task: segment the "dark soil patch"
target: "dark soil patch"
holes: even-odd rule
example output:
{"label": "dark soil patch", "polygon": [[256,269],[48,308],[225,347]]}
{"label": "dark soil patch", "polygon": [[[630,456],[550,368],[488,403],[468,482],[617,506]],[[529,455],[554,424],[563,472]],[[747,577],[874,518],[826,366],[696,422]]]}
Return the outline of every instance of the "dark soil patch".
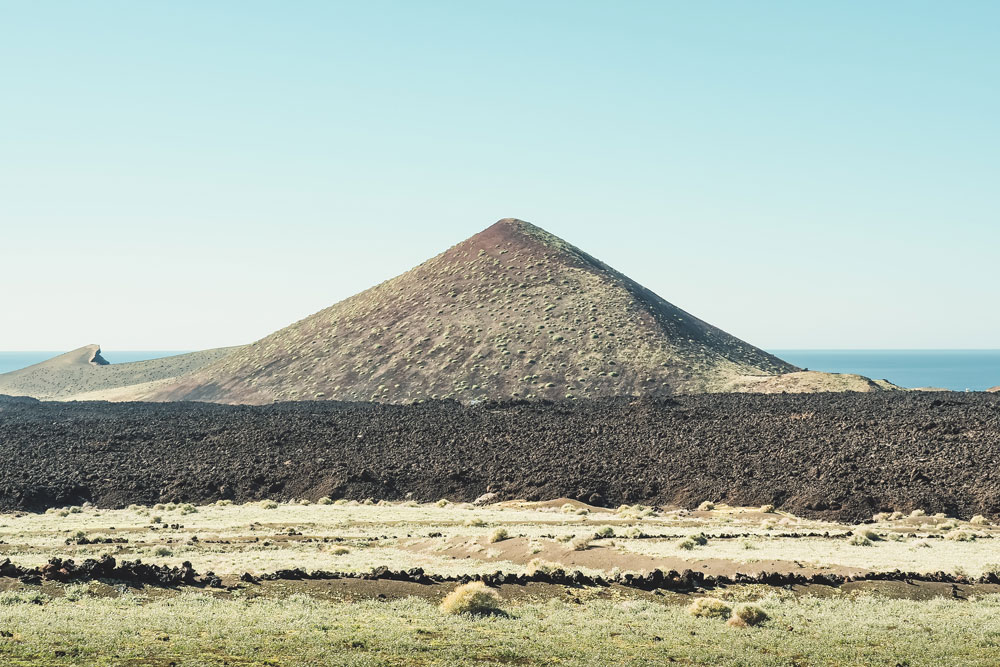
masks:
{"label": "dark soil patch", "polygon": [[192,403],[51,403],[0,399],[0,510],[39,510],[89,501],[103,507],[122,507],[131,503],[237,501],[331,497],[469,501],[486,492],[498,493],[497,500],[519,498],[537,500],[565,496],[601,506],[636,502],[694,507],[704,500],[747,506],[771,504],[800,515],[850,521],[865,520],[878,511],[922,509],[967,518],[977,513],[997,517],[1000,507],[1000,396],[992,394],[879,393],[875,394],[757,395],[703,395],[660,400],[619,398],[559,403],[511,402],[466,406],[453,402],[431,402],[412,406],[329,402],[298,402],[255,407]]}

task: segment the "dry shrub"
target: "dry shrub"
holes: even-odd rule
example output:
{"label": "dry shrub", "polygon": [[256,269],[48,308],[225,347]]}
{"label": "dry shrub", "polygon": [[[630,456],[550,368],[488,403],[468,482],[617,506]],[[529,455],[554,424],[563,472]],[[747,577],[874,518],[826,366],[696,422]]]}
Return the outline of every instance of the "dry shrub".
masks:
{"label": "dry shrub", "polygon": [[744,603],[736,606],[732,611],[732,615],[727,622],[727,625],[733,627],[746,627],[759,625],[769,618],[765,611],[758,605],[749,603]]}
{"label": "dry shrub", "polygon": [[584,535],[582,536],[574,537],[570,542],[570,546],[577,551],[582,551],[589,548],[594,537],[593,535]]}
{"label": "dry shrub", "polygon": [[509,537],[508,531],[504,528],[498,528],[492,532],[489,537],[489,542],[494,543],[502,541],[508,539]]}
{"label": "dry shrub", "polygon": [[526,573],[530,576],[537,573],[552,574],[556,572],[562,572],[563,568],[560,564],[537,558],[535,558],[530,560],[526,566]]}
{"label": "dry shrub", "polygon": [[492,615],[502,613],[499,596],[496,591],[488,587],[482,582],[471,582],[459,586],[446,596],[439,606],[444,613],[454,614]]}
{"label": "dry shrub", "polygon": [[989,520],[983,515],[975,515],[970,519],[970,523],[974,525],[983,526],[990,524]]}
{"label": "dry shrub", "polygon": [[760,512],[765,513],[772,513],[776,510],[775,505],[771,504],[766,504],[761,506]]}
{"label": "dry shrub", "polygon": [[691,603],[687,609],[688,613],[696,617],[717,618],[728,618],[732,612],[731,607],[724,602],[714,598],[703,597],[695,600]]}
{"label": "dry shrub", "polygon": [[954,541],[974,541],[976,536],[972,532],[963,530],[956,530],[947,534],[945,538]]}
{"label": "dry shrub", "polygon": [[715,509],[715,504],[710,501],[704,501],[696,508],[700,511],[710,511]]}

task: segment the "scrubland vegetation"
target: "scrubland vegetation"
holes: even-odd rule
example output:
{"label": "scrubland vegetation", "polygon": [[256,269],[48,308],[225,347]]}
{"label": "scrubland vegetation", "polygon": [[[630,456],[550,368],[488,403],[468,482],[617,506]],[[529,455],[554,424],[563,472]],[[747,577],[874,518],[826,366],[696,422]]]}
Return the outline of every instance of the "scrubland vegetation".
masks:
{"label": "scrubland vegetation", "polygon": [[[39,514],[0,514],[0,557],[24,566],[41,565],[54,556],[80,561],[107,553],[118,559],[176,565],[189,560],[198,572],[213,571],[223,577],[224,587],[186,588],[132,587],[113,581],[27,583],[0,576],[0,664],[382,665],[467,664],[660,664],[672,661],[714,664],[994,664],[1000,642],[1000,585],[919,587],[918,599],[902,599],[898,590],[876,586],[786,588],[752,584],[685,591],[541,584],[486,586],[480,582],[395,586],[389,581],[239,581],[244,571],[259,575],[290,567],[364,573],[378,566],[453,575],[495,572],[583,571],[612,576],[615,572],[690,568],[706,572],[803,571],[857,572],[903,570],[963,574],[971,577],[1000,570],[995,528],[989,520],[889,513],[859,527],[801,519],[770,508],[732,508],[720,504],[695,512],[640,506],[608,510],[561,501],[480,506],[448,502],[426,503],[322,502],[133,506],[119,511],[73,506]],[[970,539],[946,539],[962,532]]]}

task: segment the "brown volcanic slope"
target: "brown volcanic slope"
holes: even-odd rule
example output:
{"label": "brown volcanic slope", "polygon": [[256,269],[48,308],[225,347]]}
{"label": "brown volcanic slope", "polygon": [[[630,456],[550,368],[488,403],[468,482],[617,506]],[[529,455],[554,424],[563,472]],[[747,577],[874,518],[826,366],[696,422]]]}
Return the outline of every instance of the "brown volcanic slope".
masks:
{"label": "brown volcanic slope", "polygon": [[131,398],[252,403],[313,398],[402,402],[431,398],[480,399],[511,397],[556,399],[616,395],[658,395],[725,390],[742,377],[788,373],[799,369],[690,315],[582,251],[529,223],[507,218],[406,273],[345,300],[274,333],[193,374]]}
{"label": "brown volcanic slope", "polygon": [[120,392],[127,397],[136,393],[140,388],[148,389],[168,380],[191,373],[224,357],[238,348],[220,348],[136,362],[111,364],[102,357],[100,346],[91,344],[25,368],[0,375],[0,394],[30,396],[41,399],[70,400],[113,398]]}

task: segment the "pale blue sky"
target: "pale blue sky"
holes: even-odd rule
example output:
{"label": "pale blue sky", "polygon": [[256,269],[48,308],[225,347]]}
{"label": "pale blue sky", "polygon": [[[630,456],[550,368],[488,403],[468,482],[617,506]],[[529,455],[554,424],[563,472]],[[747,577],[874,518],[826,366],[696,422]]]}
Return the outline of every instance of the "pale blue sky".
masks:
{"label": "pale blue sky", "polygon": [[679,306],[759,346],[771,348],[998,348],[1000,226],[1000,2],[409,2],[0,0],[0,349],[68,349],[93,341],[111,349],[191,349],[248,342],[405,270],[503,217],[525,218],[586,249]]}

